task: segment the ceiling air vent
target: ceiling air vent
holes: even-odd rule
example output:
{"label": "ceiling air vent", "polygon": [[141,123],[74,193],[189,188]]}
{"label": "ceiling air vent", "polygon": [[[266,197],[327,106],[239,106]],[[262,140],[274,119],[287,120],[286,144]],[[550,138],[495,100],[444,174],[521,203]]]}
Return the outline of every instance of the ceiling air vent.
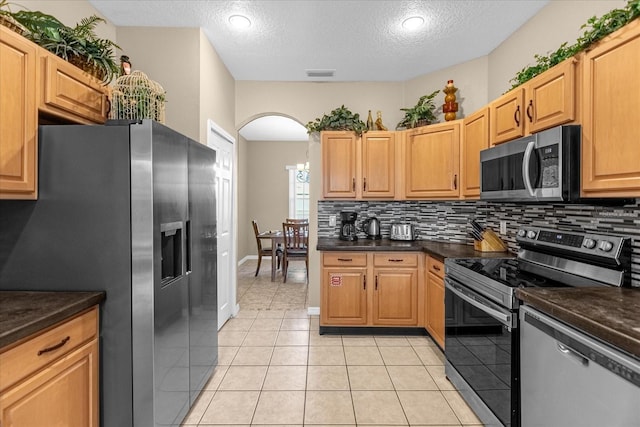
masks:
{"label": "ceiling air vent", "polygon": [[334,77],[335,71],[334,69],[307,69],[306,72],[307,77],[316,78],[321,78]]}

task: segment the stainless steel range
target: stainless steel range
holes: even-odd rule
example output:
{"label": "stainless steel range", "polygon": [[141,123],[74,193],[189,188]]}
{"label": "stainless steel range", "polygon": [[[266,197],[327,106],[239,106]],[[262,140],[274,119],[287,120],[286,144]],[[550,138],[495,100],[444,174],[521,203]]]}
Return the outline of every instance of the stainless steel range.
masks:
{"label": "stainless steel range", "polygon": [[570,232],[524,226],[516,233],[520,249],[516,258],[446,259],[445,315],[446,321],[445,336],[446,374],[483,422],[489,426],[520,426],[520,390],[519,383],[520,367],[518,310],[519,302],[515,295],[515,288],[530,287],[628,286],[630,282],[630,238],[593,233]]}

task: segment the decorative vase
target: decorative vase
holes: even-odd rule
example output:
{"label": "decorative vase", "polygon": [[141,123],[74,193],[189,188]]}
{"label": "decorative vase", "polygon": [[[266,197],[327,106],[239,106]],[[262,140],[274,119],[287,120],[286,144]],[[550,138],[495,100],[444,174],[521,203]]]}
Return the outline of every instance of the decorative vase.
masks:
{"label": "decorative vase", "polygon": [[456,113],[458,110],[458,103],[456,102],[456,98],[455,93],[457,89],[453,84],[453,80],[448,80],[447,84],[443,90],[445,94],[445,102],[443,105],[443,111],[445,120],[447,121],[456,120]]}

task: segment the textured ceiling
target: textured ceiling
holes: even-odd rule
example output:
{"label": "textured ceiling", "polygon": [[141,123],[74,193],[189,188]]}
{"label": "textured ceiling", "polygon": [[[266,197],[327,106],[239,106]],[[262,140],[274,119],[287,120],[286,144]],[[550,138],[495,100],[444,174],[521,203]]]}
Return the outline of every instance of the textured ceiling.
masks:
{"label": "textured ceiling", "polygon": [[[546,4],[550,0],[475,0],[422,1],[304,0],[295,1],[275,0],[245,1],[88,0],[116,26],[201,27],[236,80],[283,81],[403,81],[488,54]],[[244,14],[252,20],[250,29],[238,30],[230,27],[228,17],[234,14]],[[426,22],[419,30],[404,31],[401,24],[404,19],[414,15],[422,16]],[[308,78],[306,69],[335,69],[334,77]]]}

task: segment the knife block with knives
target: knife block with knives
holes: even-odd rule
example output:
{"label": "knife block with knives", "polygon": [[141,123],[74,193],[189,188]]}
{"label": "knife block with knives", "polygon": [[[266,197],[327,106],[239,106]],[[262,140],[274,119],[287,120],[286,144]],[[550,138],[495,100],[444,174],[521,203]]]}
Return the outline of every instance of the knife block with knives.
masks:
{"label": "knife block with knives", "polygon": [[471,235],[474,239],[474,250],[482,252],[504,252],[508,250],[507,246],[497,234],[491,230],[483,227],[474,220],[471,221],[472,229]]}

